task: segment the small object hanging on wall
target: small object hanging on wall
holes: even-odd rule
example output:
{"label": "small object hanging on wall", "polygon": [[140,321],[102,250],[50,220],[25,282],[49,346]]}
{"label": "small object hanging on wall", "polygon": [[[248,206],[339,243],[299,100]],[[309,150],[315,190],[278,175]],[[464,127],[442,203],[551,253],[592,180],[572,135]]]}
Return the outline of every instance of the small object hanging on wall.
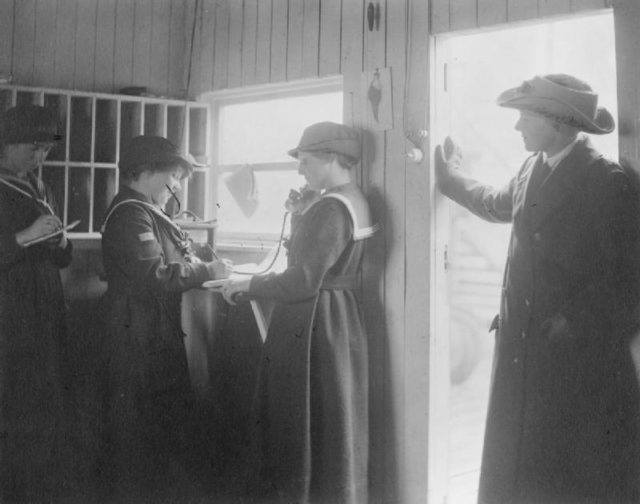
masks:
{"label": "small object hanging on wall", "polygon": [[367,19],[368,27],[369,31],[373,31],[374,27],[376,31],[379,31],[380,25],[381,10],[379,2],[369,2],[367,9]]}
{"label": "small object hanging on wall", "polygon": [[364,100],[363,107],[367,125],[371,129],[385,131],[393,128],[391,72],[391,68],[386,68],[379,68],[362,74],[362,95]]}
{"label": "small object hanging on wall", "polygon": [[375,7],[373,2],[369,2],[367,9],[367,17],[368,27],[369,31],[373,31],[375,18]]}

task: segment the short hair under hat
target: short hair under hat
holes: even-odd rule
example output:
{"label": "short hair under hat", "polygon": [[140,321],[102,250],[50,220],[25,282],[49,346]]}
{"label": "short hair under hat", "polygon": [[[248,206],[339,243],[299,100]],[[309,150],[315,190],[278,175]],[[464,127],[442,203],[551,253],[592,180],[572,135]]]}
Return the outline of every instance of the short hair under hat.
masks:
{"label": "short hair under hat", "polygon": [[6,110],[2,115],[0,119],[0,145],[7,145],[40,142],[53,142],[61,140],[62,136],[59,133],[58,123],[53,111],[38,105],[19,105]]}
{"label": "short hair under hat", "polygon": [[341,124],[330,122],[319,122],[308,127],[304,130],[298,146],[288,152],[292,157],[297,158],[300,151],[311,152],[320,152],[341,154],[345,156],[354,163],[359,162],[361,155],[361,146],[360,133],[354,128]]}
{"label": "short hair under hat", "polygon": [[588,133],[605,134],[612,132],[615,127],[615,120],[609,111],[602,107],[598,107],[598,96],[588,84],[570,75],[564,74],[550,74],[543,76],[536,76],[529,80],[524,81],[520,86],[505,91],[499,95],[497,101],[500,106],[535,112],[551,118],[561,123],[570,125]]}

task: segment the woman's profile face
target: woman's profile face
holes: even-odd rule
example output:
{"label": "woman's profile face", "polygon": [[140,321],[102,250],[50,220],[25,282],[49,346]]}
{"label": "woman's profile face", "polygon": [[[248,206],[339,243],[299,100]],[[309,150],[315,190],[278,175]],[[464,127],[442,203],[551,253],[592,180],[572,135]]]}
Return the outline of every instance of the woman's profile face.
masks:
{"label": "woman's profile face", "polygon": [[298,170],[299,174],[304,176],[310,189],[312,190],[319,191],[327,188],[327,179],[329,174],[330,162],[325,158],[318,157],[313,154],[308,152],[300,151],[298,155],[299,166]]}
{"label": "woman's profile face", "polygon": [[149,171],[143,172],[140,176],[139,181],[141,185],[142,192],[151,199],[153,203],[163,208],[171,197],[171,193],[168,188],[175,192],[181,188],[181,179],[185,173],[179,165],[177,165],[168,171]]}
{"label": "woman's profile face", "polygon": [[54,143],[44,142],[35,142],[33,143],[24,143],[7,145],[4,149],[4,158],[6,167],[18,173],[32,171],[38,168],[42,165]]}

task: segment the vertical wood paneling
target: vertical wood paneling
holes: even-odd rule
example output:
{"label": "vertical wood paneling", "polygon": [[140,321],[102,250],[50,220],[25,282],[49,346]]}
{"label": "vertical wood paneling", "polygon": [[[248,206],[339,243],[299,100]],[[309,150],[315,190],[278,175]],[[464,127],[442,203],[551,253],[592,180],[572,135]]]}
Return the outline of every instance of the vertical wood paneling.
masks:
{"label": "vertical wood paneling", "polygon": [[287,75],[287,62],[286,58],[287,52],[288,22],[288,0],[272,0],[272,14],[271,47],[271,53],[270,57],[271,63],[270,82],[282,82],[286,81]]}
{"label": "vertical wood paneling", "polygon": [[636,0],[616,0],[613,5],[614,9],[614,22],[616,42],[617,85],[618,105],[618,115],[619,153],[620,159],[630,162],[636,170],[640,170],[640,89],[638,85],[640,81],[640,65],[638,65],[638,56],[640,52],[640,33],[637,28],[640,24],[640,3]]}
{"label": "vertical wood paneling", "polygon": [[450,12],[451,20],[450,18],[451,30],[462,30],[472,28],[477,26],[478,13],[477,10],[477,4],[476,0],[452,0],[450,4]]}
{"label": "vertical wood paneling", "polygon": [[75,50],[76,8],[77,2],[74,0],[58,0],[56,22],[54,80],[51,86],[59,88],[72,89],[74,84]]}
{"label": "vertical wood paneling", "polygon": [[345,1],[343,5],[341,27],[342,31],[341,58],[341,72],[343,76],[343,115],[345,124],[358,125],[362,124],[360,103],[362,90],[360,82],[363,65],[362,55],[364,26],[363,11],[363,1]]}
{"label": "vertical wood paneling", "polygon": [[450,8],[450,4],[449,0],[430,0],[431,14],[430,23],[432,34],[445,33],[451,30]]}
{"label": "vertical wood paneling", "polygon": [[37,86],[45,86],[50,84],[54,78],[56,18],[57,0],[39,0],[36,7],[35,22],[35,32],[34,67],[33,84]]}
{"label": "vertical wood paneling", "polygon": [[588,10],[594,10],[607,8],[607,0],[571,0],[571,12],[578,12]]}
{"label": "vertical wood paneling", "polygon": [[[202,0],[201,18],[198,24],[200,32],[199,58],[193,60],[199,64],[197,69],[194,64],[193,97],[201,93],[210,90],[213,85],[214,73],[214,61],[216,37],[215,33],[216,23],[216,0]],[[199,72],[199,78],[196,78],[196,72]]]}
{"label": "vertical wood paneling", "polygon": [[98,0],[96,39],[95,68],[94,79],[94,90],[104,92],[113,92],[114,63],[115,37],[116,29],[115,24],[117,0]]}
{"label": "vertical wood paneling", "polygon": [[535,18],[538,14],[538,8],[536,0],[507,0],[508,21],[511,22]]}
{"label": "vertical wood paneling", "polygon": [[14,1],[2,1],[0,4],[0,49],[0,76],[7,76],[11,75],[12,71],[13,41],[14,27]]}
{"label": "vertical wood paneling", "polygon": [[145,86],[151,89],[154,85],[151,81],[151,63],[150,59],[151,51],[151,40],[154,21],[153,16],[153,0],[136,0],[134,11],[133,46],[133,67],[132,84],[136,86]]}
{"label": "vertical wood paneling", "polygon": [[303,24],[302,57],[302,77],[313,77],[318,75],[319,39],[320,1],[321,0],[304,0]]}
{"label": "vertical wood paneling", "polygon": [[258,84],[269,82],[271,65],[271,37],[272,15],[272,0],[258,0],[258,10],[256,42],[256,58],[255,83]]}
{"label": "vertical wood paneling", "polygon": [[75,63],[74,88],[84,90],[92,90],[94,85],[95,65],[96,37],[97,0],[87,0],[78,5],[77,12],[75,36]]}
{"label": "vertical wood paneling", "polygon": [[187,9],[192,10],[193,0],[182,2],[170,2],[171,10],[170,35],[167,54],[168,60],[168,67],[170,68],[169,77],[168,94],[173,97],[185,97],[186,89],[185,70],[188,66],[189,62],[189,54],[188,47],[191,42],[192,24],[188,24],[186,15]]}
{"label": "vertical wood paneling", "polygon": [[539,16],[547,16],[561,14],[566,14],[571,12],[571,0],[538,0],[538,10]]}
{"label": "vertical wood paneling", "polygon": [[150,54],[150,71],[149,88],[154,93],[162,95],[167,95],[169,87],[169,73],[170,69],[167,65],[167,47],[170,43],[171,4],[171,0],[153,0],[152,11],[152,24]]}
{"label": "vertical wood paneling", "polygon": [[302,59],[303,35],[304,3],[301,1],[296,1],[290,0],[288,10],[288,29],[287,58],[287,80],[299,79],[302,75]]}
{"label": "vertical wood paneling", "polygon": [[14,80],[19,83],[31,85],[33,83],[34,73],[35,30],[36,0],[23,0],[15,3],[15,14],[14,49],[14,57],[13,61],[14,71]]}
{"label": "vertical wood paneling", "polygon": [[407,380],[406,369],[409,328],[405,324],[407,291],[406,286],[406,213],[406,177],[408,170],[405,154],[404,98],[407,65],[406,58],[407,22],[406,2],[387,0],[386,5],[382,3],[386,44],[386,65],[392,72],[392,98],[393,128],[385,133],[386,143],[384,166],[384,196],[385,214],[384,227],[386,262],[384,274],[386,326],[385,343],[388,348],[388,382],[380,385],[386,388],[385,403],[387,420],[393,418],[394,429],[387,428],[385,453],[393,454],[396,448],[401,457],[385,459],[385,471],[390,473],[385,478],[385,488],[392,489],[396,486],[401,490],[396,501],[409,502],[410,488],[415,482],[408,481],[407,446],[407,396],[406,392],[414,386]]}
{"label": "vertical wood paneling", "polygon": [[215,42],[214,65],[212,89],[222,89],[228,87],[228,64],[229,54],[230,16],[229,9],[226,2],[220,2],[216,4],[215,17]]}
{"label": "vertical wood paneling", "polygon": [[[434,483],[428,476],[432,473],[431,462],[442,468],[442,460],[428,460],[431,410],[430,383],[433,390],[442,384],[430,377],[431,346],[434,336],[432,332],[434,315],[432,297],[442,294],[430,288],[434,281],[432,277],[432,229],[430,225],[430,216],[433,211],[433,193],[430,174],[430,142],[424,140],[425,159],[419,164],[407,163],[405,203],[406,209],[405,257],[406,282],[405,309],[406,342],[404,350],[406,356],[404,371],[406,392],[405,429],[406,434],[404,447],[406,460],[403,486],[407,487],[406,502],[445,502],[438,496],[433,494]],[[429,5],[423,2],[409,2],[409,39],[405,115],[405,127],[411,131],[430,129],[429,107],[430,85],[430,60],[424,55],[430,55],[430,34],[422,28],[429,25]],[[440,359],[447,359],[448,355],[438,355]]]}
{"label": "vertical wood paneling", "polygon": [[242,47],[242,81],[243,85],[250,85],[256,82],[256,51],[258,11],[258,4],[257,0],[244,0],[244,13]]}
{"label": "vertical wood paneling", "polygon": [[[396,355],[388,338],[391,333],[387,325],[387,288],[385,271],[387,255],[387,245],[392,236],[393,228],[389,226],[386,203],[385,182],[386,135],[384,131],[375,131],[365,121],[369,114],[365,114],[367,86],[360,77],[359,84],[361,102],[356,104],[362,111],[364,133],[361,184],[370,204],[373,218],[384,227],[366,242],[365,256],[362,269],[363,305],[368,333],[370,368],[378,371],[370,375],[370,435],[372,455],[370,466],[371,491],[377,502],[401,502],[391,498],[388,493],[395,474],[395,460],[393,456],[396,437],[397,422],[395,417],[393,388],[395,384],[391,363]],[[364,34],[363,70],[368,72],[386,66],[386,10],[383,2],[379,29],[371,31],[367,28]],[[403,334],[394,335],[396,349],[403,346]]]}
{"label": "vertical wood paneling", "polygon": [[133,3],[129,0],[118,0],[116,8],[114,65],[114,85],[115,91],[132,84],[133,77],[133,60],[134,18],[135,9]]}
{"label": "vertical wood paneling", "polygon": [[243,31],[243,2],[239,1],[235,2],[230,2],[229,9],[229,39],[228,62],[228,86],[232,88],[241,86],[242,82],[242,59],[243,47],[242,43]]}
{"label": "vertical wood paneling", "polygon": [[[341,2],[324,0],[321,4],[320,15],[320,31],[319,54],[319,75],[322,76],[340,74],[341,14]],[[391,9],[401,8],[400,2]]]}
{"label": "vertical wood paneling", "polygon": [[506,22],[507,18],[507,0],[477,0],[478,20],[478,26],[482,26],[493,25]]}

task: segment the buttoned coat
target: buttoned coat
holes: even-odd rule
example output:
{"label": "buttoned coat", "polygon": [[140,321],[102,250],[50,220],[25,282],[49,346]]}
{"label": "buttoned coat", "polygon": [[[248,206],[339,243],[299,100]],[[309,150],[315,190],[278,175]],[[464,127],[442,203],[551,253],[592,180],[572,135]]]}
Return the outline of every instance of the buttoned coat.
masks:
{"label": "buttoned coat", "polygon": [[[530,185],[531,175],[542,162],[541,154],[532,155],[505,188],[497,190],[455,173],[440,182],[442,192],[487,221],[513,223],[504,277],[480,480],[480,503],[497,503],[637,502],[640,467],[638,460],[638,386],[628,344],[635,322],[634,309],[637,305],[636,226],[638,197],[627,173],[620,166],[602,157],[585,138],[579,141],[537,190]],[[551,330],[551,322],[567,321]]]}
{"label": "buttoned coat", "polygon": [[62,457],[68,447],[65,427],[65,390],[70,384],[67,380],[69,372],[66,356],[68,348],[64,292],[59,271],[70,264],[72,257],[71,241],[64,249],[43,243],[22,247],[16,241],[16,233],[29,227],[38,217],[51,213],[45,201],[52,203],[51,195],[30,175],[28,179],[20,179],[3,172],[1,176],[10,178],[10,183],[21,191],[0,183],[0,501],[41,501],[53,498],[69,477],[62,471],[66,461]]}
{"label": "buttoned coat", "polygon": [[367,502],[368,428],[368,362],[367,339],[360,306],[355,289],[364,249],[363,239],[372,232],[368,204],[358,187],[350,183],[329,190],[300,217],[292,233],[289,249],[288,268],[281,274],[253,277],[249,293],[258,298],[277,301],[263,351],[256,405],[259,451],[250,462],[250,483],[259,494],[257,502],[306,504],[313,503],[359,504]]}
{"label": "buttoned coat", "polygon": [[108,286],[103,302],[106,336],[104,353],[108,378],[107,409],[107,452],[105,470],[116,495],[141,502],[148,497],[153,503],[162,497],[168,500],[185,497],[183,484],[188,472],[186,468],[189,455],[192,424],[193,400],[181,322],[181,296],[184,291],[199,286],[210,277],[206,264],[192,258],[178,229],[141,194],[123,185],[110,205],[102,239],[103,257]]}

